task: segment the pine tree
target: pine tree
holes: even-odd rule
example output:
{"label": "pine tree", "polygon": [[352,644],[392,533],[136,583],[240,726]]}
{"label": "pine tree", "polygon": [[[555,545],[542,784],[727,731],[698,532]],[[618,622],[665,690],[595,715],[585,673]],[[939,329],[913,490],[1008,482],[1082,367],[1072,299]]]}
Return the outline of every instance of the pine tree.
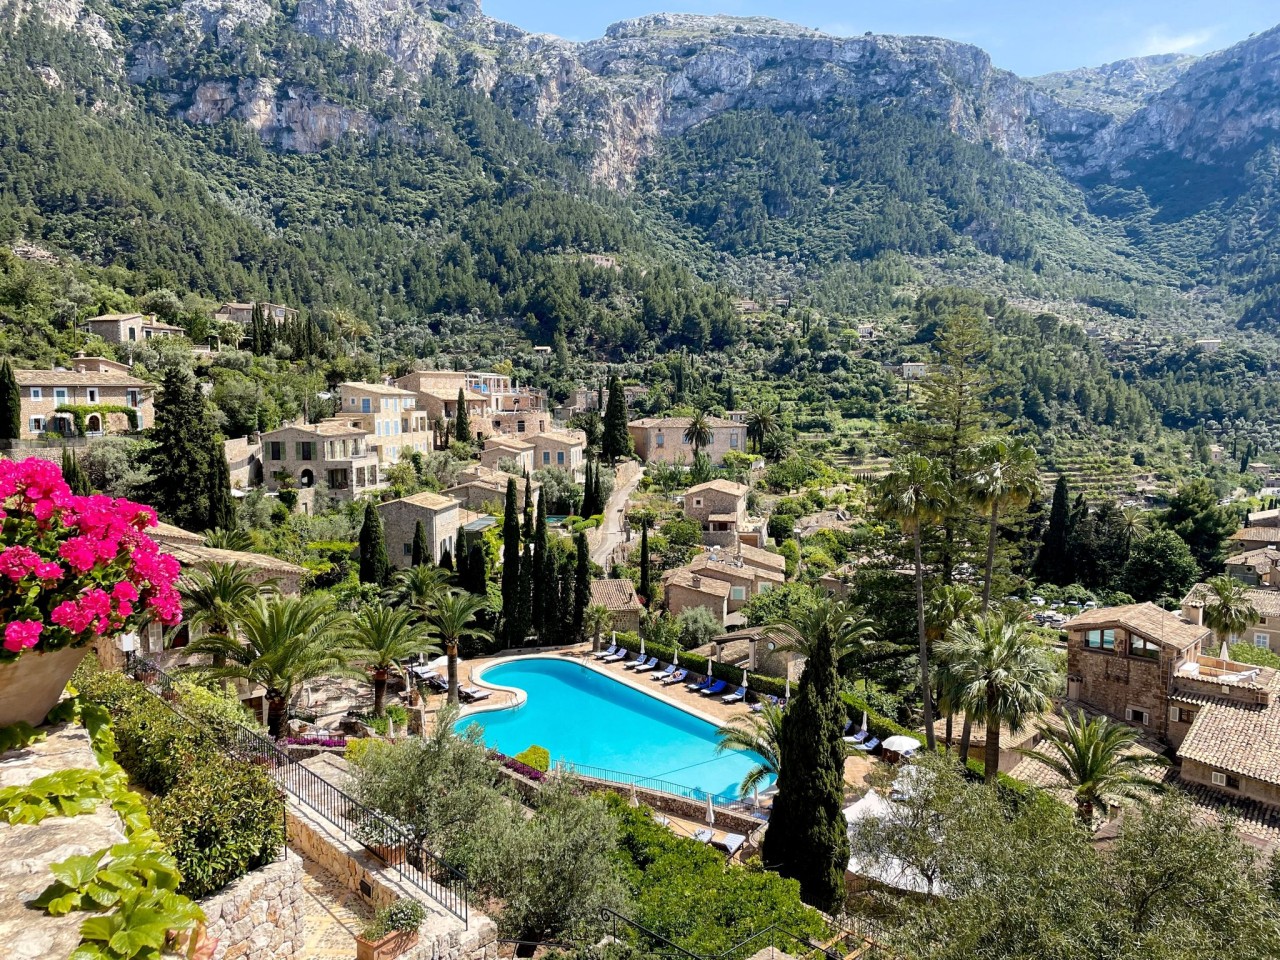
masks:
{"label": "pine tree", "polygon": [[1071,531],[1068,484],[1065,477],[1059,476],[1054,489],[1047,530],[1041,548],[1034,565],[1036,579],[1042,582],[1064,585],[1069,584],[1070,566],[1069,540]]}
{"label": "pine tree", "polygon": [[647,606],[651,604],[652,596],[652,590],[650,568],[650,552],[648,536],[648,524],[644,523],[642,529],[640,551],[640,580],[638,594]]}
{"label": "pine tree", "polygon": [[366,502],[364,518],[359,535],[359,578],[362,583],[381,585],[388,579],[389,563],[386,551],[383,528],[380,516],[372,500]]}
{"label": "pine tree", "polygon": [[21,393],[11,364],[8,359],[0,361],[0,440],[17,440],[21,438],[22,419],[21,414]]}
{"label": "pine tree", "polygon": [[155,407],[155,422],[146,435],[153,445],[143,454],[142,461],[152,478],[147,489],[147,501],[167,521],[190,530],[204,530],[210,517],[209,501],[211,460],[210,453],[214,439],[209,423],[204,399],[193,377],[183,370],[176,368],[166,372]]}
{"label": "pine tree", "polygon": [[75,453],[64,448],[62,454],[62,472],[63,478],[70,488],[73,494],[81,496],[89,496],[92,492],[91,485],[87,475],[79,464]]}
{"label": "pine tree", "polygon": [[619,379],[615,374],[609,381],[607,408],[605,412],[602,440],[602,456],[613,463],[629,454],[631,449],[630,436],[627,429],[628,417],[624,392]]}
{"label": "pine tree", "polygon": [[572,642],[580,642],[584,637],[585,612],[591,598],[591,581],[590,558],[588,543],[585,532],[579,532],[575,538],[576,556],[576,565],[572,608],[573,612],[572,625]]}
{"label": "pine tree", "polygon": [[549,556],[549,549],[544,498],[539,498],[537,510],[537,518],[534,524],[532,575],[532,628],[542,637],[549,622],[558,618],[554,602],[554,559]]}
{"label": "pine tree", "polygon": [[457,412],[454,424],[454,435],[456,440],[465,443],[469,443],[473,440],[469,422],[469,418],[463,389],[459,387],[457,402]]}
{"label": "pine tree", "polygon": [[416,567],[428,563],[431,555],[427,542],[427,538],[424,525],[420,519],[416,521],[411,550],[411,564]]}
{"label": "pine tree", "polygon": [[523,639],[520,629],[521,575],[520,516],[518,509],[516,478],[510,477],[507,484],[503,529],[502,605],[503,631],[508,645],[513,646]]}
{"label": "pine tree", "polygon": [[210,468],[208,472],[209,482],[209,511],[206,529],[231,531],[238,528],[235,505],[232,497],[229,465],[225,455],[225,448],[220,437],[215,436],[209,455]]}
{"label": "pine tree", "polygon": [[833,912],[843,901],[845,872],[849,856],[847,825],[843,813],[843,773],[845,756],[841,736],[844,712],[833,649],[841,607],[827,600],[799,626],[811,649],[795,698],[784,714],[779,741],[779,772],[775,799],[761,851],[763,862],[775,866],[781,875],[799,880],[802,899],[820,909]]}

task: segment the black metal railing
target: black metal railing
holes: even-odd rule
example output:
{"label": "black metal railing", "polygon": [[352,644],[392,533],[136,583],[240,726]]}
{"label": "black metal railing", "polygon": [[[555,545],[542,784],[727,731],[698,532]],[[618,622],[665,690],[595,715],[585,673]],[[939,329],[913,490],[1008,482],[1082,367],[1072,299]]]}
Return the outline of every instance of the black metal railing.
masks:
{"label": "black metal railing", "polygon": [[228,724],[217,728],[197,724],[177,709],[173,678],[153,662],[140,655],[129,654],[126,663],[126,672],[158,693],[174,712],[212,737],[224,753],[239,760],[261,766],[286,793],[339,829],[345,839],[354,839],[396,872],[399,879],[414,887],[468,925],[469,921],[468,881],[464,873],[426,848],[405,826],[364,805],[315,772],[307,768],[271,740],[243,726]]}
{"label": "black metal railing", "polygon": [[833,925],[832,933],[821,942],[816,942],[807,937],[798,935],[776,923],[753,933],[718,954],[699,955],[683,948],[665,936],[610,908],[601,908],[601,917],[613,938],[620,940],[619,929],[629,930],[647,943],[649,955],[677,960],[743,960],[766,948],[776,949],[801,960],[845,960],[851,956],[862,960],[892,960],[893,956],[869,931],[854,931]]}

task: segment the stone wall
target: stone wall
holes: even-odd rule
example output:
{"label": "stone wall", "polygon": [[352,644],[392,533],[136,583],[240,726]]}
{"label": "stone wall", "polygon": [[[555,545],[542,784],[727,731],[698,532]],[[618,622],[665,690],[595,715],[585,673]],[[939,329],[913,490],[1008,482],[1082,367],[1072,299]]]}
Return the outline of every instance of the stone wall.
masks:
{"label": "stone wall", "polygon": [[386,866],[354,840],[343,836],[339,829],[296,801],[290,800],[287,811],[287,824],[290,847],[300,851],[375,909],[386,906],[401,898],[417,899],[428,908],[428,918],[421,928],[418,945],[401,955],[408,960],[492,960],[496,955],[496,928],[490,919],[472,907],[468,926],[438,905],[400,881],[395,868]]}
{"label": "stone wall", "polygon": [[241,878],[200,904],[206,915],[208,935],[219,941],[212,960],[292,960],[303,947],[305,936],[302,903],[302,859],[290,850],[285,859],[271,863]]}

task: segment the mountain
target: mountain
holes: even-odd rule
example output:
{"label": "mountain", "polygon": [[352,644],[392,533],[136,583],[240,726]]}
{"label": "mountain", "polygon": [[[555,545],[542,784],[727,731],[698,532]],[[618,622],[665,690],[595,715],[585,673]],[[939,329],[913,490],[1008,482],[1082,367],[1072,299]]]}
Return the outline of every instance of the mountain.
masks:
{"label": "mountain", "polygon": [[1147,103],[1151,96],[1162,91],[1175,82],[1198,58],[1189,55],[1163,54],[1126,59],[1092,68],[1084,68],[1052,73],[1030,78],[1029,82],[1065,104],[1110,114],[1124,120]]}
{"label": "mountain", "polygon": [[[529,319],[546,336],[595,314],[654,332],[672,320],[646,315],[643,270],[626,276],[622,310],[581,265],[583,255],[620,255],[622,264],[665,263],[683,272],[670,289],[696,289],[695,273],[715,282],[808,296],[825,309],[884,309],[894,289],[942,280],[980,285],[1066,313],[1185,328],[1233,319],[1268,327],[1279,282],[1270,254],[1278,216],[1272,197],[1280,33],[1274,30],[1202,59],[1157,56],[1027,80],[997,69],[976,46],[928,37],[837,37],[771,19],[660,14],[614,24],[601,39],[576,44],[497,22],[465,0],[8,0],[6,37],[28,124],[60,122],[108,139],[128,129],[166,157],[186,183],[152,200],[176,211],[176,197],[203,191],[202,215],[226,219],[228,269],[197,265],[169,268],[211,295],[241,283],[288,284],[282,294],[405,318],[444,310]],[[84,213],[58,207],[51,171],[27,171],[23,191],[0,184],[0,205],[49,245],[103,260],[120,255],[122,247],[87,236]],[[87,77],[48,37],[69,30],[102,73]],[[282,281],[263,265],[303,258]],[[21,166],[31,159],[0,148],[0,161]],[[591,285],[588,309],[569,307],[580,293]],[[284,240],[288,254],[265,253]]]}

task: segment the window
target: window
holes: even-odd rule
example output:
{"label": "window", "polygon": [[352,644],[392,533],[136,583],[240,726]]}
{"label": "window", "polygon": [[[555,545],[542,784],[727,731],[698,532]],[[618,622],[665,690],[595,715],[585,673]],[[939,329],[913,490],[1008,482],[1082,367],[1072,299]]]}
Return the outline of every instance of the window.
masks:
{"label": "window", "polygon": [[557,465],[563,465],[565,461],[563,451],[557,451]]}
{"label": "window", "polygon": [[550,451],[543,451],[543,462],[545,466],[550,464]]}
{"label": "window", "polygon": [[1174,705],[1169,707],[1169,718],[1171,722],[1180,723],[1191,723],[1195,716],[1194,711]]}
{"label": "window", "polygon": [[730,599],[737,601],[746,600],[746,588],[743,586],[738,586],[736,585],[731,587]]}
{"label": "window", "polygon": [[1096,629],[1085,631],[1085,645],[1089,649],[1112,651],[1115,649],[1116,631],[1112,629]]}
{"label": "window", "polygon": [[1265,633],[1255,633],[1253,638],[1255,647],[1265,649],[1269,648],[1269,636]]}
{"label": "window", "polygon": [[371,403],[370,398],[361,398],[361,413],[371,413]]}
{"label": "window", "polygon": [[136,341],[136,328],[132,327],[128,327],[128,339],[131,341]]}
{"label": "window", "polygon": [[273,461],[278,461],[283,459],[283,450],[284,444],[280,441],[270,441],[269,446],[269,459]]}
{"label": "window", "polygon": [[1137,723],[1144,726],[1149,725],[1149,715],[1147,711],[1133,708],[1126,708],[1125,713],[1125,717],[1126,721]]}
{"label": "window", "polygon": [[737,431],[731,433],[730,440],[730,445],[731,449],[737,449],[739,445],[739,437]]}
{"label": "window", "polygon": [[315,443],[308,441],[298,441],[296,444],[296,450],[298,459],[304,461],[309,461],[313,459]]}
{"label": "window", "polygon": [[64,388],[55,388],[54,393],[55,401],[60,404],[66,403],[68,399],[68,391]]}
{"label": "window", "polygon": [[138,389],[129,389],[127,392],[127,404],[130,406],[135,408],[139,406],[140,396]]}
{"label": "window", "polygon": [[1149,659],[1159,659],[1159,644],[1135,634],[1131,634],[1129,640],[1129,655]]}
{"label": "window", "polygon": [[42,399],[42,388],[36,387],[29,388],[30,399],[37,400]]}
{"label": "window", "polygon": [[403,555],[409,558],[412,554],[412,543],[402,543]]}
{"label": "window", "polygon": [[87,388],[87,402],[91,404],[96,404],[98,401],[98,388]]}
{"label": "window", "polygon": [[39,433],[44,431],[46,422],[44,416],[34,416],[30,418],[30,424],[32,432]]}
{"label": "window", "polygon": [[664,436],[660,431],[656,436],[656,446],[661,449],[664,445]]}
{"label": "window", "polygon": [[1211,774],[1211,782],[1216,786],[1225,787],[1229,789],[1238,790],[1240,786],[1239,778],[1222,772],[1213,771]]}
{"label": "window", "polygon": [[526,422],[523,420],[519,420],[517,423],[517,432],[522,433],[526,432]]}

